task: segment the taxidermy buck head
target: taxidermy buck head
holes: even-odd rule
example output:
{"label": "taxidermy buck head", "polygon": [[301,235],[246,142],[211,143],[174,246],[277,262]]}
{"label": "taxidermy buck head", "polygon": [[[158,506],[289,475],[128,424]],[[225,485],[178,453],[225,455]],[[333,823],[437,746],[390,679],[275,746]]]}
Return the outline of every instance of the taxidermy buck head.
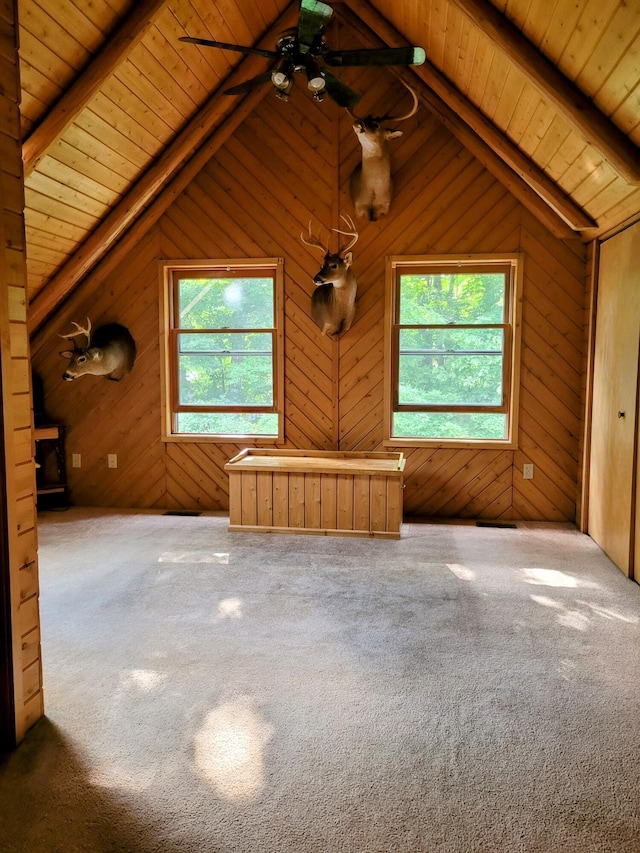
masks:
{"label": "taxidermy buck head", "polygon": [[408,113],[397,116],[387,115],[379,117],[369,116],[362,118],[357,116],[349,109],[348,111],[354,121],[353,128],[362,147],[362,157],[361,162],[351,175],[350,184],[351,197],[357,216],[364,217],[371,221],[376,221],[379,217],[388,213],[393,194],[390,158],[388,142],[402,135],[402,131],[389,129],[383,126],[383,122],[401,122],[413,116],[418,108],[418,100],[414,90],[404,84],[413,97],[413,105]]}
{"label": "taxidermy buck head", "polygon": [[317,286],[312,295],[311,302],[311,315],[323,334],[335,337],[349,330],[354,319],[357,290],[356,277],[352,269],[352,254],[350,250],[356,243],[359,236],[351,217],[341,216],[350,231],[331,229],[337,233],[344,235],[350,239],[334,253],[317,238],[313,236],[310,225],[307,240],[303,234],[299,235],[303,243],[322,252],[324,256],[323,264],[313,280]]}
{"label": "taxidermy buck head", "polygon": [[[117,323],[99,326],[91,335],[91,322],[87,318],[87,327],[83,328],[73,321],[77,331],[59,336],[73,341],[73,349],[59,353],[70,361],[62,377],[64,380],[71,381],[85,375],[100,375],[117,382],[132,369],[136,355],[136,344],[127,328]],[[79,336],[86,336],[86,343],[83,347],[74,339]]]}

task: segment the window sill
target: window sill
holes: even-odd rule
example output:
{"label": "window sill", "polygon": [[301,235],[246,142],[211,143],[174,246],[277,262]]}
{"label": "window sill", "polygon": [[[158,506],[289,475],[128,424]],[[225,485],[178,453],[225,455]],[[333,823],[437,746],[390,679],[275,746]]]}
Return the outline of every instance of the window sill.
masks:
{"label": "window sill", "polygon": [[496,450],[515,450],[519,448],[517,442],[507,440],[461,439],[450,440],[444,439],[408,438],[399,438],[395,439],[386,439],[382,443],[385,448],[409,447],[437,449],[466,449],[483,450],[487,449]]}
{"label": "window sill", "polygon": [[250,446],[272,446],[281,442],[281,438],[277,436],[226,435],[200,434],[172,434],[161,436],[161,441],[165,443],[213,443],[218,444],[231,443],[235,445]]}

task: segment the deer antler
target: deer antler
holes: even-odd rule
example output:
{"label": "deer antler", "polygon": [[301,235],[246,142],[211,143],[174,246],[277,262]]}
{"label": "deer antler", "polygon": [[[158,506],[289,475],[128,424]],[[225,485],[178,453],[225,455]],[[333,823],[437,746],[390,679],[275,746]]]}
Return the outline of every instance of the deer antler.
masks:
{"label": "deer antler", "polygon": [[305,239],[304,235],[301,231],[300,237],[301,241],[305,244],[313,248],[317,248],[321,250],[323,254],[327,254],[329,248],[325,246],[312,234],[311,227],[311,222],[310,220],[308,231],[309,236],[309,240]]}
{"label": "deer antler", "polygon": [[373,121],[379,124],[385,121],[401,122],[413,116],[417,111],[419,104],[415,90],[402,80],[401,81],[411,94],[413,99],[413,103],[412,107],[408,113],[399,116],[395,116],[387,114],[383,116],[378,117],[370,115],[366,116],[359,116],[353,112],[351,108],[346,107],[347,111],[353,120],[362,122]]}
{"label": "deer antler", "polygon": [[71,321],[76,328],[75,332],[63,335],[59,334],[60,337],[67,339],[71,339],[77,336],[82,334],[86,335],[87,339],[87,347],[90,343],[91,321],[87,317],[87,327],[83,328],[77,323],[75,321]]}
{"label": "deer antler", "polygon": [[402,80],[401,81],[404,86],[408,89],[412,96],[413,100],[413,105],[409,112],[403,115],[399,116],[386,115],[379,120],[381,121],[393,121],[398,122],[403,121],[413,116],[417,112],[419,103],[417,95],[413,88]]}
{"label": "deer antler", "polygon": [[355,245],[359,237],[358,232],[351,216],[345,215],[341,215],[342,220],[343,219],[350,231],[345,231],[334,228],[332,230],[339,234],[341,234],[352,238],[351,242],[347,243],[339,248],[337,254],[341,256]]}

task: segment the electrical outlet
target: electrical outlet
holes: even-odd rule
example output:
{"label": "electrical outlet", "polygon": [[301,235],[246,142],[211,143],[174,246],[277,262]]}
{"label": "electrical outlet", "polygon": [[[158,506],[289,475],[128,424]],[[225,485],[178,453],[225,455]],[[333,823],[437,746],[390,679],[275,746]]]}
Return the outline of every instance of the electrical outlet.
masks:
{"label": "electrical outlet", "polygon": [[75,468],[81,468],[81,454],[77,453],[72,453],[72,467]]}
{"label": "electrical outlet", "polygon": [[525,463],[523,466],[523,479],[533,479],[534,475],[534,465],[531,463]]}
{"label": "electrical outlet", "polygon": [[108,454],[108,467],[111,468],[117,468],[118,466],[117,455],[115,454]]}

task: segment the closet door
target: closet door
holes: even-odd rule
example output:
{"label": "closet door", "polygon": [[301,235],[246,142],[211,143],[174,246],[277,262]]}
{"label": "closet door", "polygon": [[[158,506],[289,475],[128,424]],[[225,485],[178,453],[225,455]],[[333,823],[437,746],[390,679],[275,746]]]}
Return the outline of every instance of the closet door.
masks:
{"label": "closet door", "polygon": [[636,225],[603,243],[600,252],[594,368],[593,400],[589,500],[589,533],[624,573],[632,577],[635,545],[633,534],[636,510],[634,495],[636,456],[638,371],[638,359],[640,340],[640,225]]}

